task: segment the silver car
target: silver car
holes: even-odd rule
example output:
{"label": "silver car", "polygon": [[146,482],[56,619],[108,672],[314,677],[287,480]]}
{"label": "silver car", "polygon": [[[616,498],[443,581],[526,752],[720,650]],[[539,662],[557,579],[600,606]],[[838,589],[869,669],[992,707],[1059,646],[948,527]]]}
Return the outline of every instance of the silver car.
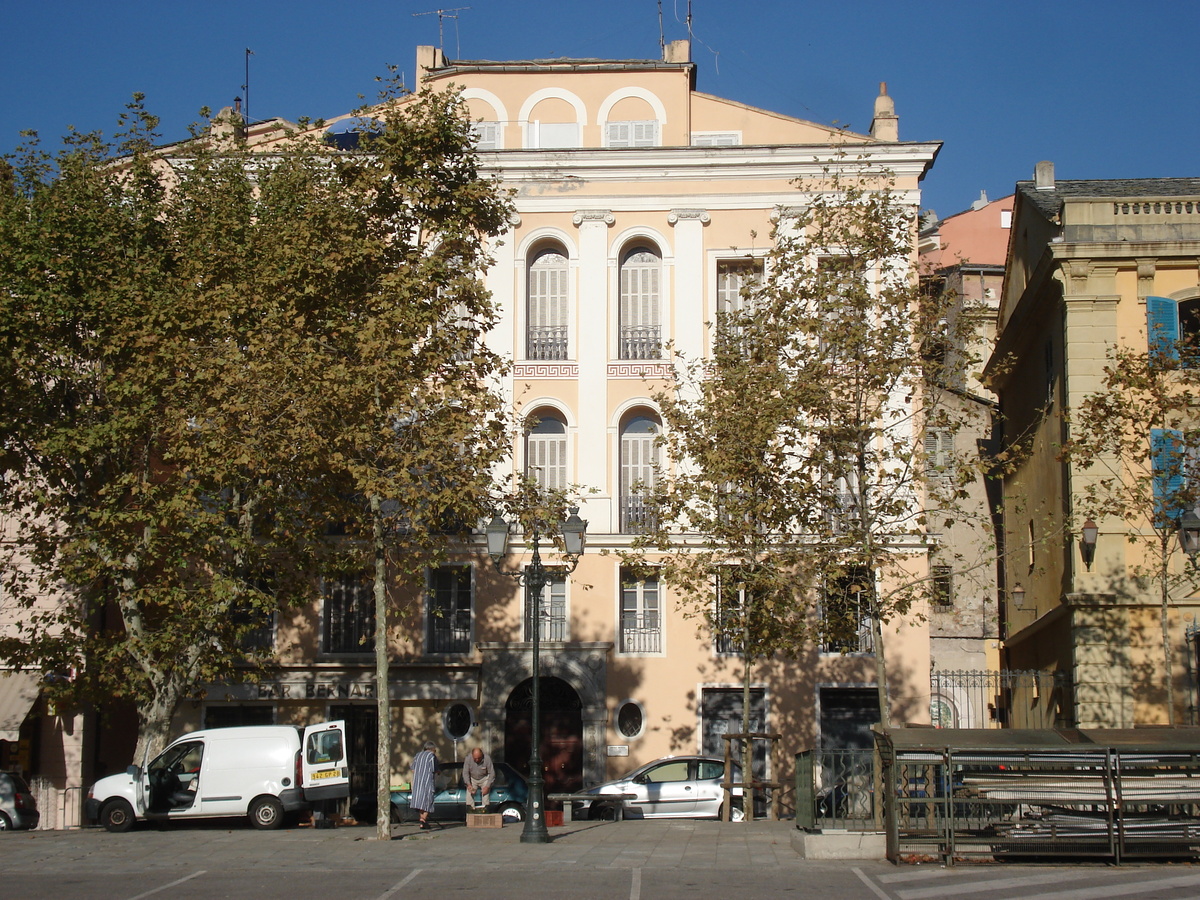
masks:
{"label": "silver car", "polygon": [[[583,792],[595,795],[595,799],[575,803],[575,817],[596,819],[613,818],[622,800],[611,795],[632,794],[633,798],[624,801],[624,816],[630,818],[720,818],[723,801],[724,760],[715,757],[693,756],[678,756],[659,759],[642,766],[620,779],[602,784]],[[743,817],[740,799],[742,790],[734,787],[735,802],[731,811],[731,820],[741,821]],[[733,781],[741,781],[741,766],[733,765]]]}
{"label": "silver car", "polygon": [[37,826],[40,816],[35,799],[21,776],[15,773],[0,772],[0,831],[12,829],[33,829]]}

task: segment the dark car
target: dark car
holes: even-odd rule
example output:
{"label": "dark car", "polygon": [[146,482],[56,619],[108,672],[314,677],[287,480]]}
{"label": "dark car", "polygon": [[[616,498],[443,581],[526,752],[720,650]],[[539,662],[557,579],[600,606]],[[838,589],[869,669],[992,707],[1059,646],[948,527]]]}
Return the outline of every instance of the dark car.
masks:
{"label": "dark car", "polygon": [[34,829],[38,824],[40,816],[35,799],[23,778],[16,773],[0,772],[0,830],[19,829]]}
{"label": "dark car", "polygon": [[[429,813],[432,819],[443,821],[465,820],[469,800],[462,779],[462,762],[442,763],[435,778],[434,809]],[[507,763],[499,762],[495,764],[496,778],[489,795],[487,811],[501,813],[506,821],[524,821],[528,790],[525,778]],[[391,821],[397,824],[417,819],[418,812],[409,808],[411,794],[406,784],[402,790],[393,789],[391,793]],[[350,811],[359,821],[374,821],[376,805],[374,795],[357,797]]]}

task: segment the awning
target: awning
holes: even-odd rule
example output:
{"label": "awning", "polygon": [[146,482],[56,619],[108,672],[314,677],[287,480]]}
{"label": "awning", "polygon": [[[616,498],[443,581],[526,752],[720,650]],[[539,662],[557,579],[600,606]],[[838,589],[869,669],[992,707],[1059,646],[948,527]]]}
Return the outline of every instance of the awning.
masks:
{"label": "awning", "polygon": [[15,741],[19,740],[19,730],[39,694],[41,677],[38,673],[15,672],[2,672],[0,676],[0,740]]}

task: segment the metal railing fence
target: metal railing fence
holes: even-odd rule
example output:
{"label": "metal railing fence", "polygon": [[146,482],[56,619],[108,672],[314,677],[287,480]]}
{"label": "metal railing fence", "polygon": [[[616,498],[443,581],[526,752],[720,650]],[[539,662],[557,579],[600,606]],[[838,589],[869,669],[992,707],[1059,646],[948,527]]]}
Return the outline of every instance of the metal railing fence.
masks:
{"label": "metal railing fence", "polygon": [[1072,726],[1070,711],[1073,707],[1072,686],[1068,673],[1034,670],[964,670],[960,671],[932,671],[930,677],[933,724],[941,728],[1059,728]]}

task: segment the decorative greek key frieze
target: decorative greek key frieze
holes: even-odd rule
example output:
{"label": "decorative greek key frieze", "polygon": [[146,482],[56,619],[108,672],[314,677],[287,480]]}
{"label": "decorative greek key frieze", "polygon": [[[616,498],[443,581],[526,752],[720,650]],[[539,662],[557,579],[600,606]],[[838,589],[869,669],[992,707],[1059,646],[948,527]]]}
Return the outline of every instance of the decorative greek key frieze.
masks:
{"label": "decorative greek key frieze", "polygon": [[610,226],[615,223],[615,218],[610,210],[578,210],[573,217],[573,222],[576,226],[580,226],[585,222],[601,221],[605,224]]}
{"label": "decorative greek key frieze", "polygon": [[712,220],[706,209],[684,208],[671,210],[667,218],[669,224],[674,225],[681,220],[698,220],[703,224],[707,224]]}
{"label": "decorative greek key frieze", "polygon": [[579,375],[579,369],[577,364],[518,363],[517,363],[514,366],[514,378],[561,379],[577,379]]}
{"label": "decorative greek key frieze", "polygon": [[673,372],[671,364],[666,363],[632,362],[610,363],[607,368],[607,377],[611,379],[630,378],[670,378]]}

